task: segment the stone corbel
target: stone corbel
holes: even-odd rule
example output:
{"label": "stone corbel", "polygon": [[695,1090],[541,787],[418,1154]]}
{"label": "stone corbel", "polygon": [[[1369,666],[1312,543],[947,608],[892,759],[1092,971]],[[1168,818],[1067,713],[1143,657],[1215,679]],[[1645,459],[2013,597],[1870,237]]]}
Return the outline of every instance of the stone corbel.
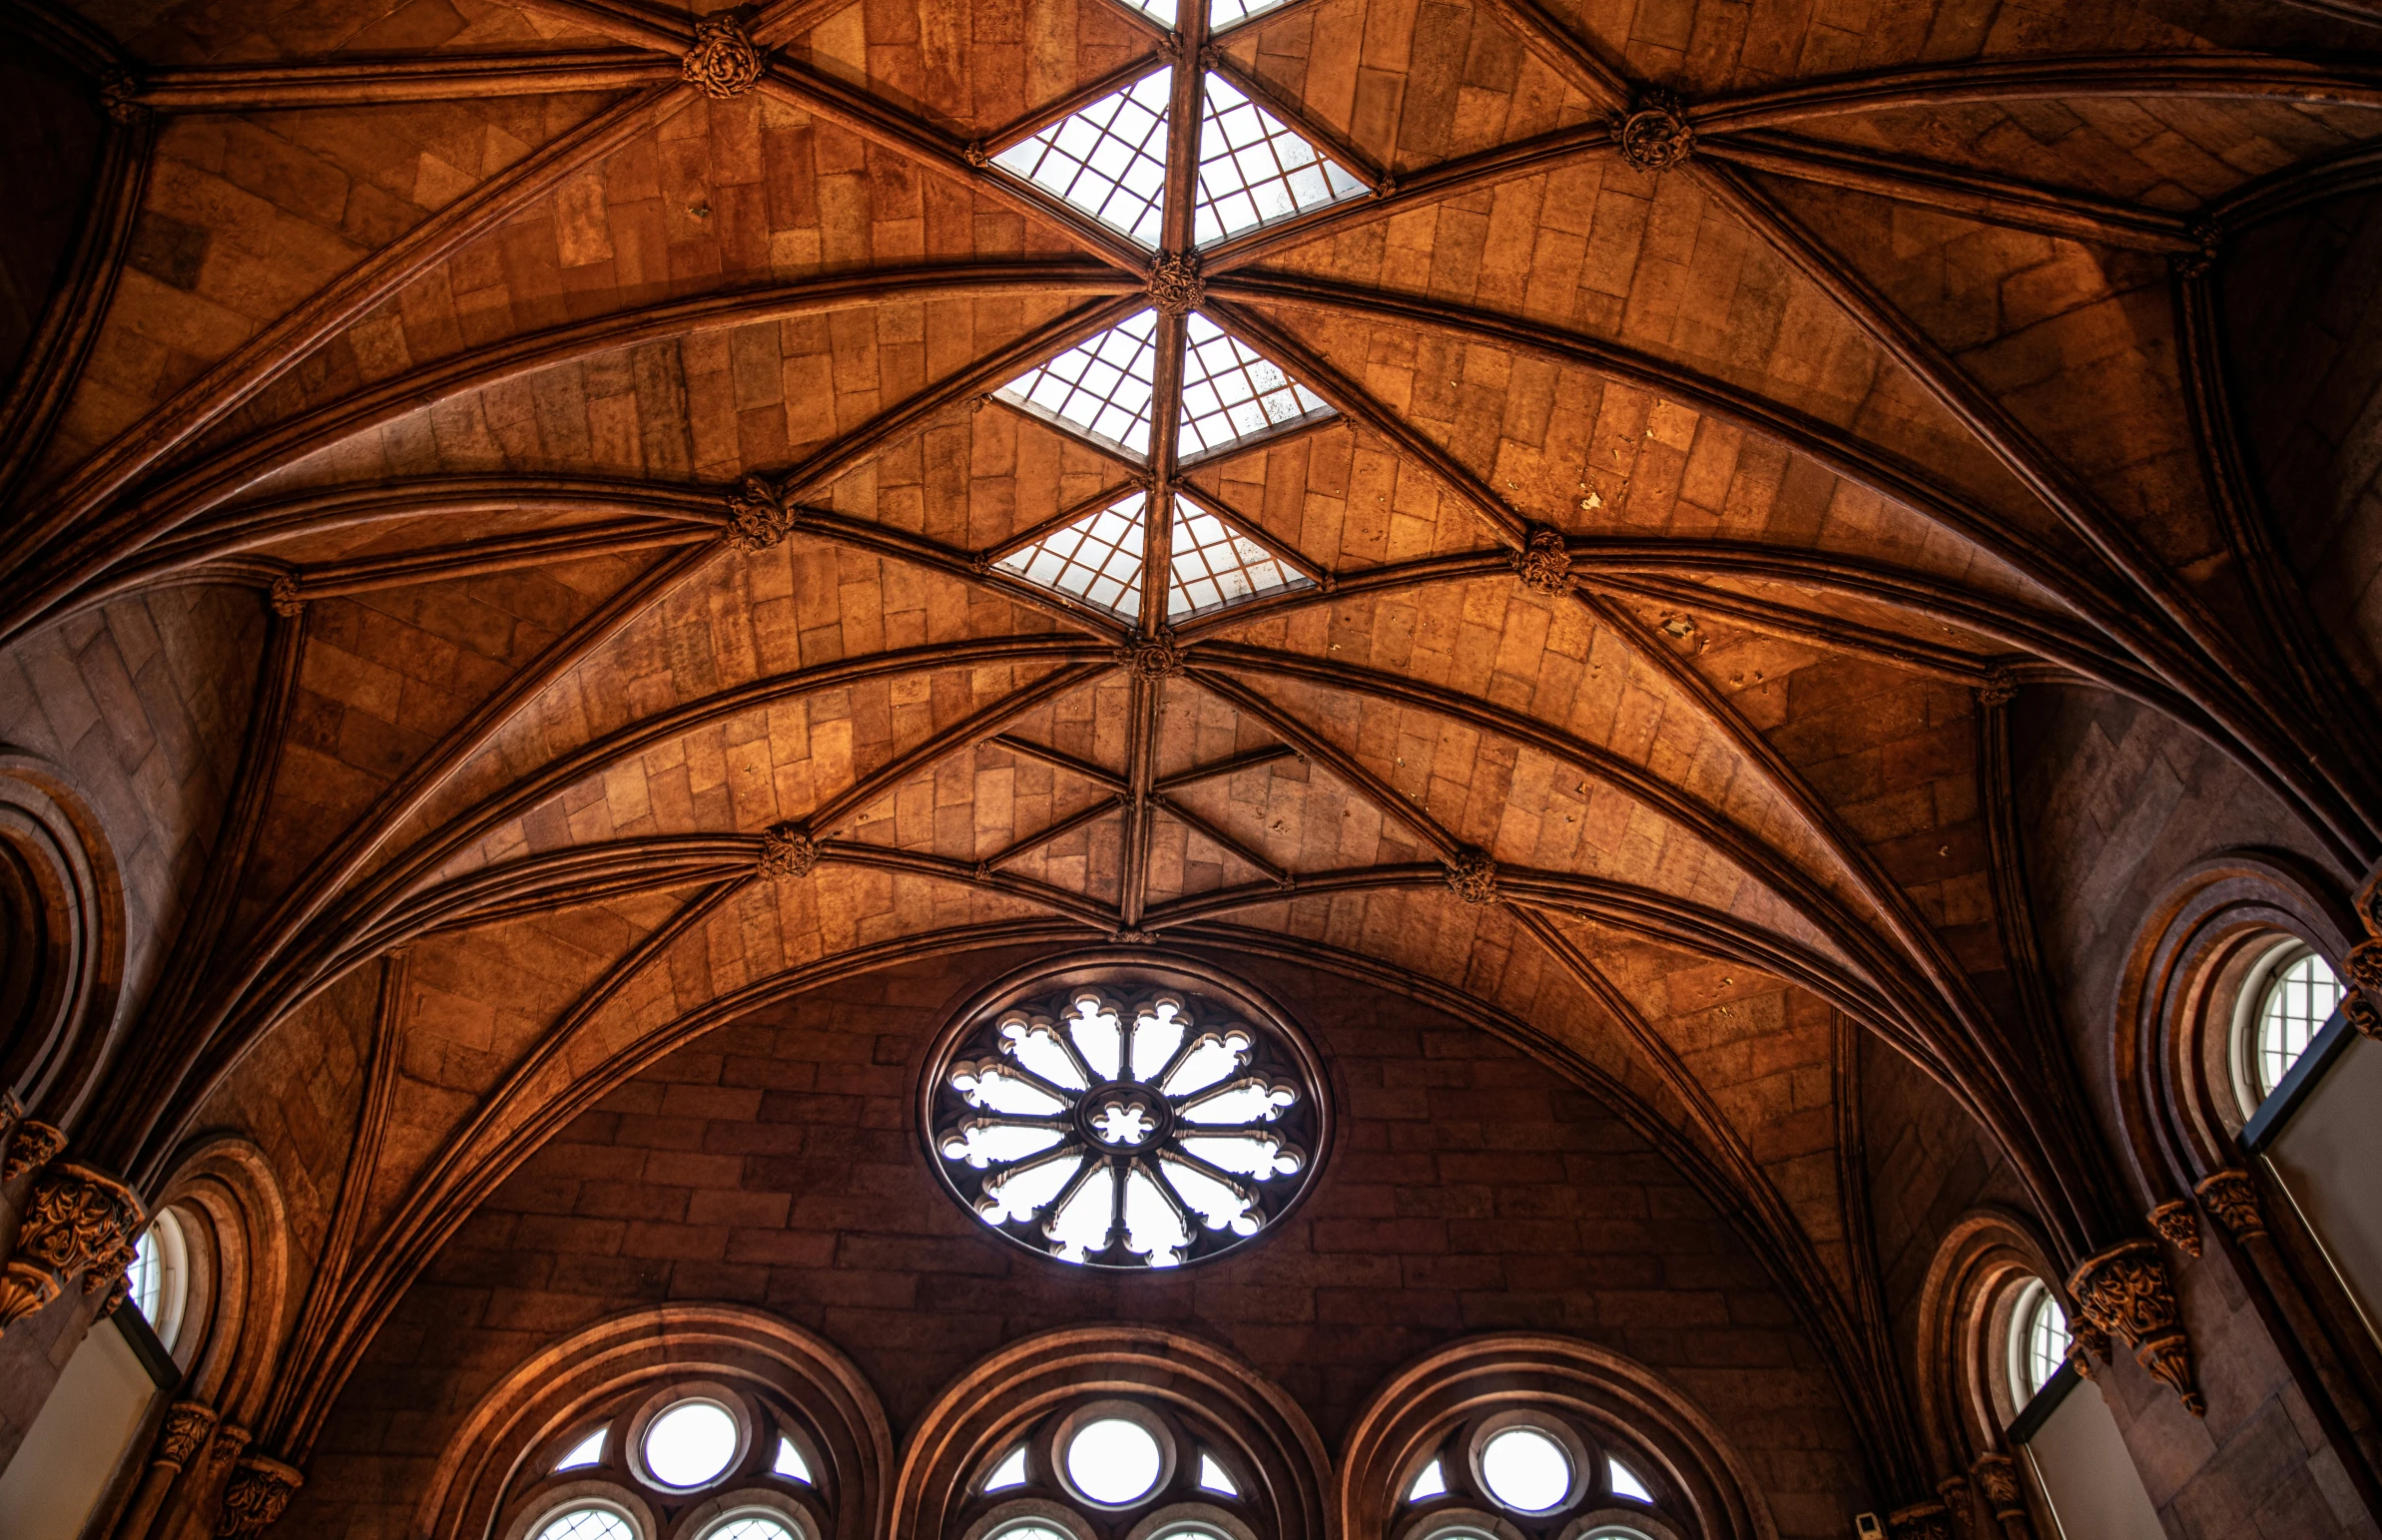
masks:
{"label": "stone corbel", "polygon": [[2172,1387],[2186,1410],[2196,1416],[2205,1415],[2205,1402],[2195,1382],[2190,1350],[2170,1279],[2154,1242],[2136,1239],[2111,1247],[2084,1261],[2069,1281],[2069,1290],[2085,1317],[2106,1334],[2123,1336],[2133,1347],[2135,1359],[2149,1374]]}
{"label": "stone corbel", "polygon": [[1951,1517],[1943,1503],[1931,1500],[1902,1507],[1889,1514],[1887,1521],[1890,1540],[1953,1540]]}
{"label": "stone corbel", "polygon": [[226,1540],[241,1540],[258,1534],[277,1522],[303,1481],[302,1472],[267,1455],[251,1454],[238,1461],[227,1489],[215,1533]]}
{"label": "stone corbel", "polygon": [[24,1205],[16,1247],[0,1277],[0,1332],[51,1302],[70,1281],[79,1280],[86,1295],[110,1286],[130,1264],[143,1210],[132,1190],[92,1169],[72,1163],[60,1163],[37,1179]]}
{"label": "stone corbel", "polygon": [[2246,1171],[2228,1168],[2213,1173],[2199,1182],[2193,1190],[2208,1213],[2237,1245],[2266,1234],[2254,1181]]}
{"label": "stone corbel", "polygon": [[2010,1456],[1997,1453],[1979,1455],[1972,1467],[1972,1477],[1976,1489],[1997,1521],[2007,1527],[2017,1524],[2031,1524],[2015,1463]]}
{"label": "stone corbel", "polygon": [[0,1159],[0,1186],[13,1183],[27,1174],[45,1167],[63,1151],[67,1142],[64,1133],[51,1125],[28,1119],[16,1122],[8,1132],[5,1157]]}

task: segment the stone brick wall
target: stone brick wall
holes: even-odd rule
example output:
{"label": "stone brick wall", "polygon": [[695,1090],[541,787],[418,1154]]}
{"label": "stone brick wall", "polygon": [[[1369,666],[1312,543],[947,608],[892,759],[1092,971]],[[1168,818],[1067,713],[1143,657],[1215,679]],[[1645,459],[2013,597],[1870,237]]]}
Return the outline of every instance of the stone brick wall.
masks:
{"label": "stone brick wall", "polygon": [[1699,1400],[1750,1462],[1784,1535],[1839,1535],[1868,1496],[1848,1422],[1786,1302],[1737,1236],[1662,1158],[1600,1105],[1484,1033],[1380,991],[1269,968],[1252,973],[1306,1024],[1328,1059],[1344,1122],[1317,1191],[1272,1237],[1237,1256],[1171,1278],[1107,1279],[1037,1261],[983,1233],[933,1185],[911,1123],[911,1098],[930,1035],[951,1000],[997,966],[983,957],[870,978],[769,1009],[693,1044],[619,1090],[526,1164],[453,1239],[369,1349],[329,1419],[288,1529],[321,1537],[403,1533],[424,1472],[478,1394],[539,1345],[620,1308],[679,1296],[765,1304],[822,1333],[857,1359],[901,1432],[951,1377],[999,1342],[1072,1320],[1151,1320],[1213,1337],[1266,1367],[1336,1445],[1355,1412],[1396,1366],[1450,1337],[1487,1329],[1539,1326],[1597,1341],[1657,1367]]}
{"label": "stone brick wall", "polygon": [[[2119,973],[2150,903],[2182,868],[2205,854],[2233,846],[2284,848],[2310,855],[2303,832],[2236,766],[2151,712],[2095,692],[2030,689],[2014,707],[2014,756],[2045,960],[2105,1150],[2121,1148],[2113,1106],[2113,1022]],[[2124,1356],[2100,1381],[2150,1494],[2173,1534],[2373,1535],[2375,1530],[2227,1262],[2214,1245],[2197,1263],[2168,1252],[2208,1408],[2197,1420]]]}

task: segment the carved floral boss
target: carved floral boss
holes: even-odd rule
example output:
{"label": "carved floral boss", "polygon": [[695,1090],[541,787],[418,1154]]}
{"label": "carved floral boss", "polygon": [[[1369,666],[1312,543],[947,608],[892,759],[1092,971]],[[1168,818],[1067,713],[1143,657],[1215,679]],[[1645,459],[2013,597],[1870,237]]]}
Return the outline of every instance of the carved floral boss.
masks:
{"label": "carved floral boss", "polygon": [[1128,1006],[1100,988],[1077,988],[1055,998],[994,1012],[956,1045],[936,1074],[933,1141],[944,1182],[981,1220],[1015,1242],[1067,1262],[1111,1269],[1165,1268],[1212,1256],[1258,1234],[1296,1199],[1311,1174],[1315,1092],[1273,1034],[1181,992],[1158,992]]}

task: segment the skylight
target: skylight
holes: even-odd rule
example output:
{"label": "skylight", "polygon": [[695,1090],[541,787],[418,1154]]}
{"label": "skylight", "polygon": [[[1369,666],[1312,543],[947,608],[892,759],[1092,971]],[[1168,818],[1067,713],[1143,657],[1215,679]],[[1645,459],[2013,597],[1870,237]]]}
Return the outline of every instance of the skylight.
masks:
{"label": "skylight", "polygon": [[1195,245],[1206,246],[1255,228],[1369,194],[1367,186],[1253,103],[1218,74],[1205,75],[1193,237]]}
{"label": "skylight", "polygon": [[1179,455],[1184,461],[1209,454],[1244,440],[1332,412],[1328,404],[1268,361],[1195,312],[1188,316]]}
{"label": "skylight", "polygon": [[1145,246],[1155,249],[1160,239],[1171,69],[1163,68],[1128,87],[1078,111],[994,157],[994,163]]}
{"label": "skylight", "polygon": [[1146,494],[1137,491],[999,560],[995,569],[1129,621],[1138,617]]}
{"label": "skylight", "polygon": [[[1269,11],[1286,2],[1286,0],[1211,0],[1210,15],[1211,30],[1220,31],[1252,16]],[[1172,10],[1168,5],[1167,16],[1171,20]],[[1154,6],[1144,6],[1149,9],[1155,14]]]}
{"label": "skylight", "polygon": [[1141,459],[1148,455],[1154,390],[1156,313],[1147,310],[1073,347],[999,390],[1000,397]]}
{"label": "skylight", "polygon": [[1282,561],[1255,540],[1230,528],[1216,515],[1177,496],[1170,540],[1170,579],[1167,612],[1170,623],[1216,610],[1242,601],[1313,586],[1313,581]]}

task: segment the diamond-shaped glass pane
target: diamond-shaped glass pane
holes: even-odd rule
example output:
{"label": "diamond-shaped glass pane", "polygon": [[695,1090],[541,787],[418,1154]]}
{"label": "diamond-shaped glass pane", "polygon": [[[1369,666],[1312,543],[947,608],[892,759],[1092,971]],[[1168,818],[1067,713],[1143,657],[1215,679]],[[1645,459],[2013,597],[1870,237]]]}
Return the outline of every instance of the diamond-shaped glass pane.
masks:
{"label": "diamond-shaped glass pane", "polygon": [[1313,580],[1291,567],[1252,538],[1234,531],[1215,515],[1185,500],[1177,499],[1170,537],[1170,581],[1167,611],[1170,623],[1244,601],[1313,586]]}
{"label": "diamond-shaped glass pane", "polygon": [[1204,246],[1261,226],[1369,194],[1368,187],[1249,100],[1228,81],[1210,72],[1204,79],[1193,241]]}
{"label": "diamond-shaped glass pane", "polygon": [[1171,69],[1161,70],[1067,117],[994,157],[994,163],[1142,244],[1155,249],[1160,237]]}
{"label": "diamond-shaped glass pane", "polygon": [[1138,616],[1146,495],[1137,491],[1109,507],[1090,514],[999,561],[996,569],[1129,621]]}
{"label": "diamond-shaped glass pane", "polygon": [[[1121,0],[1127,5],[1157,20],[1170,28],[1174,25],[1177,14],[1175,0]],[[1281,0],[1263,0],[1267,4],[1281,3]]]}
{"label": "diamond-shaped glass pane", "polygon": [[1150,439],[1158,318],[1154,311],[1145,311],[1071,348],[999,390],[997,395],[1038,415],[1139,458],[1147,457]]}
{"label": "diamond-shaped glass pane", "polygon": [[1252,16],[1274,9],[1288,0],[1210,0],[1210,25],[1212,31],[1220,31]]}
{"label": "diamond-shaped glass pane", "polygon": [[1178,457],[1186,460],[1227,448],[1239,441],[1292,426],[1313,417],[1331,415],[1331,406],[1289,377],[1279,367],[1226,334],[1196,311],[1188,316]]}

